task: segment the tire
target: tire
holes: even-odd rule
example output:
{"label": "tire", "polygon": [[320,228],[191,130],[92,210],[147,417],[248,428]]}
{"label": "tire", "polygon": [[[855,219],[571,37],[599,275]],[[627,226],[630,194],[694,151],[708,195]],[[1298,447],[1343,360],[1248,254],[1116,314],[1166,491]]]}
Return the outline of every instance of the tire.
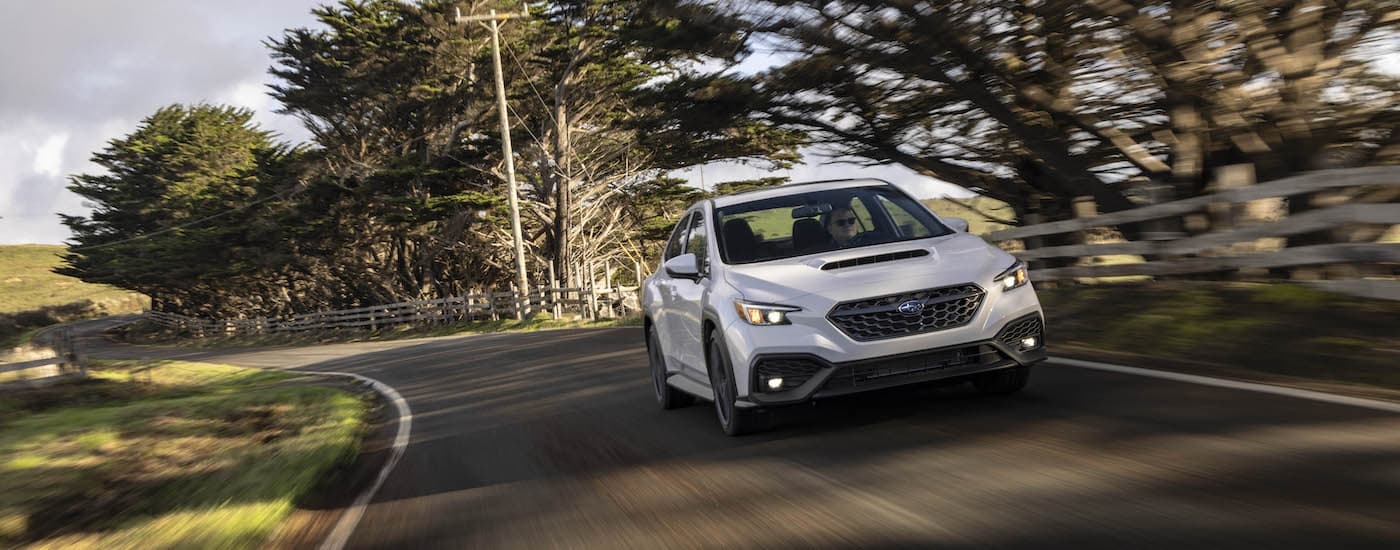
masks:
{"label": "tire", "polygon": [[1028,383],[1030,372],[1030,366],[1017,366],[977,375],[972,378],[972,383],[978,392],[985,395],[1002,395],[1015,393],[1023,389]]}
{"label": "tire", "polygon": [[724,350],[722,342],[712,333],[707,336],[707,365],[714,396],[713,401],[718,419],[722,429],[728,436],[738,436],[769,429],[771,417],[766,410],[746,410],[736,406],[737,392],[732,367]]}
{"label": "tire", "polygon": [[647,331],[647,337],[649,364],[654,394],[659,405],[663,410],[670,410],[685,407],[694,403],[694,396],[670,386],[666,381],[667,376],[665,368],[664,355],[661,350],[659,340],[656,336],[653,329],[649,327]]}

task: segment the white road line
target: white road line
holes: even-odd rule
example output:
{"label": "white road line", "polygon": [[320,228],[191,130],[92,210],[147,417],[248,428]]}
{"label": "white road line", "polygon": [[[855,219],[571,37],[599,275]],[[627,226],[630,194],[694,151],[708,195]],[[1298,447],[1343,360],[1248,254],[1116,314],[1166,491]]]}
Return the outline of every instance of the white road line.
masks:
{"label": "white road line", "polygon": [[399,418],[395,437],[389,457],[372,486],[358,496],[351,506],[346,510],[321,546],[320,550],[341,550],[347,543],[362,517],[369,503],[394,469],[404,453],[408,444],[411,428],[412,415],[408,404],[398,392],[391,387],[375,379],[352,373],[303,371],[309,374],[321,374],[350,377],[370,385],[394,404]]}
{"label": "white road line", "polygon": [[1105,363],[1055,357],[1049,357],[1048,362],[1074,367],[1100,370],[1140,376],[1151,377],[1201,385],[1211,386],[1270,394],[1395,413],[1400,413],[1400,403],[1344,396],[1315,391],[1257,383],[1247,382],[1118,365]]}

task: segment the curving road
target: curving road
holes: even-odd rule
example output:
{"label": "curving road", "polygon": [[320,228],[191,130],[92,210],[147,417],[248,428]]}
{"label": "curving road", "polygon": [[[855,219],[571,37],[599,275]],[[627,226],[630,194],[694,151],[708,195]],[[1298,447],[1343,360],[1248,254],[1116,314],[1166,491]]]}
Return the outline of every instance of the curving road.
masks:
{"label": "curving road", "polygon": [[102,355],[183,357],[265,367],[354,372],[396,387],[413,409],[413,429],[406,455],[368,508],[350,540],[349,548],[708,548],[712,547],[1125,548],[1129,547],[1400,548],[1400,414],[1051,364],[1038,368],[1027,391],[1012,397],[979,398],[960,388],[908,390],[827,402],[786,412],[773,432],[738,439],[722,436],[707,404],[664,413],[652,401],[639,328],[541,332],[273,350],[174,351],[137,348],[104,348]]}

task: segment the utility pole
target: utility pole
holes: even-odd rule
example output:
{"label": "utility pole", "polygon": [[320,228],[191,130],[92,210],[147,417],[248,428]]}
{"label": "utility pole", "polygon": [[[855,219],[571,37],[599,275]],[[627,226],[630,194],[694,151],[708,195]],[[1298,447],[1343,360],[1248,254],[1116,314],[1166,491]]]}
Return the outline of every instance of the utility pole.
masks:
{"label": "utility pole", "polygon": [[522,233],[517,195],[511,138],[500,51],[499,36],[500,22],[511,19],[518,19],[528,17],[528,7],[523,7],[520,13],[498,13],[493,9],[486,15],[463,16],[459,7],[456,12],[455,23],[479,22],[491,31],[491,39],[493,54],[495,82],[498,99],[498,108],[506,167],[508,202],[510,211],[517,277],[516,285],[525,301],[525,307],[516,309],[516,319],[523,318],[522,310],[528,312],[530,308],[528,280],[525,263]]}

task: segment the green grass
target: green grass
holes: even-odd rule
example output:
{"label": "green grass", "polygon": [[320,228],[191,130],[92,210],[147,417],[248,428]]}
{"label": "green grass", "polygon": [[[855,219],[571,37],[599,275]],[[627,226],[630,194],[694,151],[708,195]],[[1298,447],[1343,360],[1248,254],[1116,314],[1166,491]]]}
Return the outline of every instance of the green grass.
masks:
{"label": "green grass", "polygon": [[[970,233],[984,235],[998,230],[1010,228],[1010,226],[988,219],[947,199],[929,199],[921,201],[938,215],[942,217],[955,217],[968,220]],[[1003,220],[1016,220],[1016,215],[1008,204],[986,197],[979,196],[968,199],[958,199],[958,202],[966,204],[982,212]]]}
{"label": "green grass", "polygon": [[1114,352],[1138,354],[1163,359],[1178,359],[1227,365],[1241,370],[1400,389],[1400,335],[1394,332],[1394,320],[1400,317],[1400,302],[1370,300],[1329,293],[1309,287],[1284,283],[1259,284],[1198,281],[1160,281],[1150,283],[1058,288],[1038,291],[1046,312],[1051,342]]}
{"label": "green grass", "polygon": [[94,367],[92,379],[0,395],[0,488],[0,547],[23,545],[59,548],[257,548],[266,544],[295,506],[332,468],[354,457],[368,412],[364,400],[339,390],[299,383],[290,374],[194,363],[168,362],[155,364],[111,363]]}
{"label": "green grass", "polygon": [[16,313],[89,300],[95,304],[120,303],[138,294],[109,286],[86,283],[74,278],[53,273],[52,269],[61,264],[60,255],[66,247],[58,245],[0,245],[0,313]]}
{"label": "green grass", "polygon": [[34,329],[58,323],[113,314],[137,312],[148,306],[149,300],[140,294],[104,285],[89,284],[73,278],[56,274],[51,271],[61,264],[60,255],[65,247],[56,245],[0,245],[0,356],[8,349],[25,343]]}

